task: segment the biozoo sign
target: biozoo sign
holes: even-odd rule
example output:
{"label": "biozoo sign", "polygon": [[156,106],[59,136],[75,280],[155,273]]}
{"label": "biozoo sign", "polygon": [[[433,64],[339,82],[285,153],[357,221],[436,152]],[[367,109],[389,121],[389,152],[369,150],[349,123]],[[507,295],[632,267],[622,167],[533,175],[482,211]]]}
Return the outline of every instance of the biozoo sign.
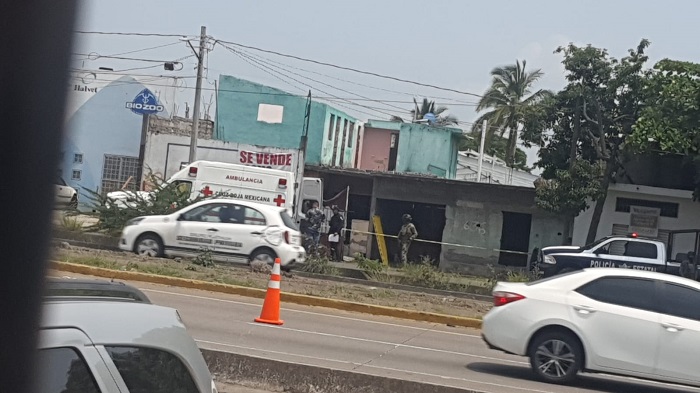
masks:
{"label": "biozoo sign", "polygon": [[148,89],[144,89],[131,101],[126,103],[126,108],[131,110],[134,113],[140,115],[149,115],[164,111],[164,106],[159,104],[156,96]]}

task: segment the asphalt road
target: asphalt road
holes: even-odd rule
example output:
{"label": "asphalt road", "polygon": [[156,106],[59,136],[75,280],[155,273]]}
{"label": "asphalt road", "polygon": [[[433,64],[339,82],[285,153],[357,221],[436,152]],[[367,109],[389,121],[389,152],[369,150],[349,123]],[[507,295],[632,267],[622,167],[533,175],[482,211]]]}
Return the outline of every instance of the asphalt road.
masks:
{"label": "asphalt road", "polygon": [[[554,393],[587,392],[673,393],[690,392],[700,393],[700,389],[635,380],[630,378],[583,374],[575,386],[556,386],[535,381],[526,359],[489,350],[480,339],[479,331],[326,309],[283,304],[282,318],[286,323],[280,327],[254,323],[253,319],[259,315],[262,300],[144,283],[130,283],[145,292],[154,303],[178,309],[190,332],[202,348],[238,353],[290,362],[321,366],[371,374],[471,389],[492,393]],[[80,276],[53,272],[52,276]]]}

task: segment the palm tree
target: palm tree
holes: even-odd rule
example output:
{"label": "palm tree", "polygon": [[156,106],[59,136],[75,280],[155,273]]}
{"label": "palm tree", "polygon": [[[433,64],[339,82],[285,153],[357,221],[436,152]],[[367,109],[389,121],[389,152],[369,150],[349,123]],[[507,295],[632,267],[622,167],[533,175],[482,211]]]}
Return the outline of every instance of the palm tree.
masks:
{"label": "palm tree", "polygon": [[[421,105],[419,105],[415,98],[414,99],[415,108],[410,111],[413,121],[423,119],[426,114],[431,113],[436,117],[435,125],[445,126],[458,124],[458,119],[452,115],[443,115],[449,108],[442,106],[436,106],[435,101],[431,101],[426,98],[423,99]],[[403,118],[396,116],[392,116],[390,121],[400,122],[404,122]]]}
{"label": "palm tree", "polygon": [[552,91],[544,90],[539,90],[531,94],[532,85],[544,75],[540,69],[530,72],[525,71],[526,61],[516,61],[516,64],[503,67],[494,68],[491,72],[493,78],[491,85],[481,98],[476,109],[477,113],[487,109],[492,109],[476,120],[472,128],[473,132],[479,130],[484,120],[488,120],[488,127],[485,142],[487,151],[489,144],[496,134],[502,138],[508,130],[508,142],[506,148],[506,162],[509,166],[513,166],[517,145],[519,128],[523,122],[525,109],[529,106],[537,105],[544,99],[553,95]]}

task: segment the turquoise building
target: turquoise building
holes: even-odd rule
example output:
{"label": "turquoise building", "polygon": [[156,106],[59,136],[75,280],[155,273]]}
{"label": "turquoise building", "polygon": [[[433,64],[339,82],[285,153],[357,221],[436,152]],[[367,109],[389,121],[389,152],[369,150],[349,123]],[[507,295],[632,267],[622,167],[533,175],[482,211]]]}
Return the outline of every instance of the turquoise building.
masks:
{"label": "turquoise building", "polygon": [[[219,81],[214,137],[226,141],[254,145],[293,149],[299,149],[302,135],[307,104],[307,97],[295,95],[274,88],[226,75],[221,75]],[[361,123],[345,113],[325,104],[313,101],[311,105],[306,156],[306,164],[348,168],[354,166]]]}

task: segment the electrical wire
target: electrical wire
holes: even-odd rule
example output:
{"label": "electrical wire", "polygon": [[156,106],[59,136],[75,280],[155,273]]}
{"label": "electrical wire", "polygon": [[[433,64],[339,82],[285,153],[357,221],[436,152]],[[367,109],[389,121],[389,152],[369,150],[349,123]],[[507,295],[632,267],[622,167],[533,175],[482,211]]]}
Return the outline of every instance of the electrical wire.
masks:
{"label": "electrical wire", "polygon": [[176,45],[183,43],[179,41],[171,43],[162,45],[160,45],[146,48],[135,50],[124,52],[108,55],[111,56],[119,56],[147,51]]}
{"label": "electrical wire", "polygon": [[150,33],[146,33],[124,32],[115,32],[93,31],[86,31],[74,30],[73,33],[82,34],[105,35],[131,36],[150,37],[176,37],[183,38],[194,37],[194,36],[183,34],[172,34]]}
{"label": "electrical wire", "polygon": [[[253,58],[257,58],[261,62],[266,64],[272,67],[276,67],[292,74],[306,79],[337,90],[341,91],[345,93],[351,94],[363,99],[370,99],[369,97],[363,96],[359,94],[334,86],[300,74],[289,70],[283,67],[279,66],[275,66],[260,59],[260,58],[250,54],[243,51],[239,51]],[[406,108],[401,107],[391,104],[383,102],[380,102],[381,104],[392,108],[397,109],[403,112],[407,111]]]}
{"label": "electrical wire", "polygon": [[288,54],[256,47],[228,41],[220,40],[216,40],[215,42],[232,45],[239,47],[276,55],[278,56],[290,58],[297,60],[311,63],[330,67],[381,78],[435,89],[445,91],[482,98],[483,96],[479,94],[428,84],[414,81],[376,73],[338,65]]}
{"label": "electrical wire", "polygon": [[[307,87],[313,89],[320,91],[322,93],[338,99],[343,99],[330,93],[315,87],[311,85],[284,74],[283,72],[274,69],[248,56],[248,59],[269,70],[290,79]],[[353,102],[349,100],[343,100],[344,101],[349,103],[352,105],[368,109],[381,114],[392,117],[396,114],[387,113],[382,110]],[[354,108],[349,108],[345,106],[335,102],[335,105],[350,109],[365,114],[372,116],[375,116],[375,114],[370,113]],[[242,54],[234,49],[224,46],[233,53],[243,57],[247,55]]]}
{"label": "electrical wire", "polygon": [[[374,86],[368,85],[345,79],[336,77],[322,73],[298,67],[272,60],[272,59],[260,56],[256,57],[272,63],[284,66],[304,72],[326,77],[335,80],[381,91],[414,97],[422,94],[417,94],[394,90],[381,88]],[[446,97],[437,97],[433,96],[429,98],[451,101],[443,104],[454,106],[455,102],[463,105],[461,106],[478,106],[477,102],[464,101]],[[406,101],[409,103],[413,103],[413,101]],[[392,101],[383,101],[387,103]],[[402,101],[393,101],[396,102],[404,102]]]}

